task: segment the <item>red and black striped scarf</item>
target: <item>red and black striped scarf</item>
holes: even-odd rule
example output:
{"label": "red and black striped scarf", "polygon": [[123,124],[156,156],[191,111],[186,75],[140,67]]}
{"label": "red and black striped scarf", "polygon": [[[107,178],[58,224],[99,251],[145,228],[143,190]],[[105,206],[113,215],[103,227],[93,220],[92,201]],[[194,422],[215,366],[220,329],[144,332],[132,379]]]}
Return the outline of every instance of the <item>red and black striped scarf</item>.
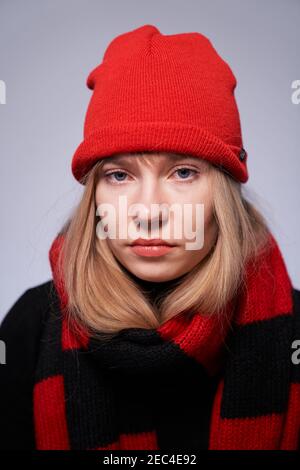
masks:
{"label": "red and black striped scarf", "polygon": [[[109,343],[103,343],[83,333],[80,338],[72,333],[62,312],[67,304],[67,297],[57,273],[57,258],[64,237],[60,233],[54,241],[49,252],[57,302],[53,301],[44,329],[36,372],[33,396],[36,449],[158,450],[162,447],[159,430],[166,426],[170,446],[179,450],[181,442],[172,426],[167,427],[168,421],[175,423],[184,408],[187,429],[201,399],[202,411],[207,408],[206,399],[200,392],[204,380],[216,380],[216,387],[211,389],[211,410],[208,415],[208,449],[297,449],[299,445],[300,405],[300,370],[291,362],[291,344],[295,337],[294,297],[291,282],[277,242],[270,235],[270,248],[254,263],[247,263],[246,289],[241,289],[234,309],[228,306],[227,322],[220,323],[217,316],[205,318],[199,313],[190,316],[178,315],[156,329],[127,328]],[[159,402],[162,410],[172,402],[170,414],[155,414],[153,410]],[[201,412],[193,421],[193,427],[203,427]],[[168,393],[154,398],[163,382]],[[176,382],[180,388],[180,393],[175,395]]]}

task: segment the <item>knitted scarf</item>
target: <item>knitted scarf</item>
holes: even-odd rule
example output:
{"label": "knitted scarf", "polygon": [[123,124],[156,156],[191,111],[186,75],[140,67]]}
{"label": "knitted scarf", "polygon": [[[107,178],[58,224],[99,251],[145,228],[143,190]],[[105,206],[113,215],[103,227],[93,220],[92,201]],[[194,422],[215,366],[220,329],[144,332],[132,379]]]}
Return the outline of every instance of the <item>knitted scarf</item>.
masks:
{"label": "knitted scarf", "polygon": [[[221,323],[217,316],[203,317],[200,312],[189,316],[179,315],[165,322],[157,329],[130,328],[122,330],[112,341],[103,343],[83,332],[80,336],[72,334],[63,312],[67,302],[67,295],[57,274],[57,257],[63,242],[63,235],[59,234],[52,243],[49,254],[54,284],[50,313],[45,322],[37,366],[33,394],[36,449],[59,450],[87,449],[102,450],[160,450],[160,445],[157,421],[154,417],[152,404],[155,393],[163,382],[167,386],[170,379],[169,396],[175,393],[176,383],[181,385],[182,392],[172,410],[172,420],[180,413],[181,405],[180,400],[190,402],[190,419],[199,398],[190,379],[201,377],[200,387],[204,376],[216,380],[209,419],[209,431],[208,449],[267,449],[297,449],[299,445],[300,405],[300,380],[291,361],[291,345],[295,335],[294,293],[282,255],[274,237],[270,235],[269,248],[255,262],[248,262],[246,272],[246,289],[241,289],[233,308],[230,302],[226,311],[226,321]],[[170,441],[176,450],[180,450],[180,444],[170,430]],[[168,401],[168,393],[163,399],[162,408]],[[189,427],[189,415],[185,424]]]}

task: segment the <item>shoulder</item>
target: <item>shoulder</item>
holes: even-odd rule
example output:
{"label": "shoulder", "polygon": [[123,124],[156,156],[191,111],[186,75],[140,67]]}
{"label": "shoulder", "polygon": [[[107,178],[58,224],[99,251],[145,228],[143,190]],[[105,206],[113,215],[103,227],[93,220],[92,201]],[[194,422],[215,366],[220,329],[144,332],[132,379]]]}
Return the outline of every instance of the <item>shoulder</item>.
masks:
{"label": "shoulder", "polygon": [[293,301],[294,313],[298,316],[300,316],[300,290],[295,288],[292,289]]}
{"label": "shoulder", "polygon": [[22,357],[22,364],[30,369],[35,366],[38,352],[39,344],[41,338],[43,326],[47,318],[52,305],[58,301],[54,284],[52,279],[30,288],[23,292],[11,307],[4,317],[0,326],[0,340],[4,342],[6,353],[6,359],[7,369],[10,369],[10,365],[15,365]]}
{"label": "shoulder", "polygon": [[[293,300],[293,333],[292,331],[293,336],[292,339],[297,341],[297,346],[299,345],[300,339],[300,290],[298,289],[293,288],[292,292]],[[298,366],[296,375],[297,377],[297,382],[299,382],[300,384],[300,370]]]}
{"label": "shoulder", "polygon": [[294,324],[293,335],[294,339],[300,340],[300,290],[295,288],[292,289],[293,309],[293,326]]}
{"label": "shoulder", "polygon": [[[293,322],[292,341],[291,345],[292,351],[292,371],[291,382],[300,390],[300,347],[299,349],[300,343],[300,290],[293,288],[292,292],[293,298]],[[298,394],[298,408],[300,413],[300,394]],[[299,434],[300,432],[300,415],[299,416]],[[300,449],[300,440],[299,442],[299,451]]]}
{"label": "shoulder", "polygon": [[15,302],[5,316],[0,326],[0,340],[4,342],[5,348],[5,363],[0,365],[0,412],[2,424],[6,431],[0,443],[0,449],[30,449],[34,448],[33,406],[32,395],[34,376],[39,351],[43,325],[48,315],[52,302],[56,301],[55,290],[53,280],[50,280],[30,288],[23,292]]}
{"label": "shoulder", "polygon": [[14,303],[4,317],[0,326],[0,340],[4,342],[6,353],[6,369],[10,370],[12,365],[18,364],[20,370],[20,357],[24,368],[26,365],[30,368],[34,366],[38,350],[39,341],[41,336],[43,325],[47,317],[52,304],[57,301],[56,291],[54,285],[53,280],[50,280],[25,290]]}
{"label": "shoulder", "polygon": [[21,294],[11,307],[2,320],[0,327],[0,336],[1,338],[16,334],[20,331],[24,332],[23,328],[29,328],[32,332],[41,325],[44,319],[45,319],[51,303],[55,301],[55,290],[53,280],[50,280],[30,288],[29,288]]}

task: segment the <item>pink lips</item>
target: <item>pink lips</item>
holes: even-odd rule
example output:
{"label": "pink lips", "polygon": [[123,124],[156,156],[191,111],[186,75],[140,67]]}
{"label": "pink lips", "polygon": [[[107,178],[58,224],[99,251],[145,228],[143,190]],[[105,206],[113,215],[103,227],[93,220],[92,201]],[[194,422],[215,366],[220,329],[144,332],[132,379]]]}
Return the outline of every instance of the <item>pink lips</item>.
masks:
{"label": "pink lips", "polygon": [[148,239],[139,239],[134,242],[131,246],[132,251],[138,255],[148,257],[152,257],[161,256],[170,252],[174,247],[174,246],[165,241],[158,239],[146,240]]}

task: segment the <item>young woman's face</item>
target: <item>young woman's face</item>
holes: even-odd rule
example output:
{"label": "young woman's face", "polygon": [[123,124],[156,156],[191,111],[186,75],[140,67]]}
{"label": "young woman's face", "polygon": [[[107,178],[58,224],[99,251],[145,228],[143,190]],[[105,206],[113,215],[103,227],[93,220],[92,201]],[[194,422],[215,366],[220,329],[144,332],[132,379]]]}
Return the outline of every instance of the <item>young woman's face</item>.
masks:
{"label": "young woman's face", "polygon": [[[140,155],[120,154],[105,159],[96,187],[95,200],[98,209],[104,204],[109,204],[115,212],[115,233],[107,237],[108,244],[116,259],[131,273],[144,280],[159,282],[175,279],[187,273],[205,258],[217,237],[217,228],[212,209],[212,195],[209,181],[208,162],[199,158],[164,153],[164,152]],[[131,245],[138,238],[147,240],[159,239],[173,245],[170,247],[143,247]],[[153,204],[159,205],[164,204],[164,209],[153,211]],[[100,213],[103,225],[107,212]],[[200,233],[204,228],[204,237],[202,245]],[[123,199],[123,208],[119,206],[121,195]],[[133,234],[129,231],[129,227],[136,230]],[[119,232],[122,227],[126,235]],[[177,212],[170,208],[176,206]]]}

